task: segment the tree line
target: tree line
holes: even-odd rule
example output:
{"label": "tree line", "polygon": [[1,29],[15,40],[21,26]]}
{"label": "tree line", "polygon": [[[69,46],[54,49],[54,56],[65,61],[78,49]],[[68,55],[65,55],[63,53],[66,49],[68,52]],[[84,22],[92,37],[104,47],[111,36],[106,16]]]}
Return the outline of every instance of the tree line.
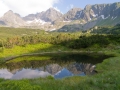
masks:
{"label": "tree line", "polygon": [[80,36],[79,35],[67,33],[63,33],[57,34],[53,33],[48,35],[43,35],[39,34],[41,35],[37,35],[23,36],[16,36],[11,38],[7,38],[6,41],[4,41],[0,40],[0,47],[11,48],[15,46],[15,45],[20,46],[24,46],[28,44],[32,44],[43,43],[58,44],[62,43],[61,42],[65,43],[71,40],[76,39]]}
{"label": "tree line", "polygon": [[23,36],[18,36],[10,38],[7,38],[6,41],[2,41],[1,39],[0,43],[0,47],[5,48],[11,48],[17,45],[18,46],[26,46],[28,44],[46,43],[54,44],[57,45],[57,44],[60,45],[66,46],[66,47],[74,49],[85,48],[93,46],[101,47],[105,47],[111,43],[116,44],[120,44],[120,35],[100,35],[96,34],[98,35],[90,34],[91,35],[84,34],[68,33],[61,33],[57,34],[53,33],[52,34],[42,35],[41,34],[39,35]]}
{"label": "tree line", "polygon": [[107,47],[107,45],[112,44],[120,44],[120,35],[93,35],[87,36],[83,35],[85,36],[80,36],[79,39],[74,40],[70,41],[67,45],[67,47],[75,49],[86,48],[93,46],[96,47],[94,46],[99,47]]}

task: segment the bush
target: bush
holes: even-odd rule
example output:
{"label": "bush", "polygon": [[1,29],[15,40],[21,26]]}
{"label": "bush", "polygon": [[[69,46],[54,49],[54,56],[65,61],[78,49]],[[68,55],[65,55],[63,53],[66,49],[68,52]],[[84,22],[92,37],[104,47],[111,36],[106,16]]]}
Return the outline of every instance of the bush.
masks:
{"label": "bush", "polygon": [[99,35],[93,35],[88,37],[86,36],[80,37],[80,38],[73,41],[68,44],[68,47],[71,48],[77,49],[81,48],[85,48],[90,47],[96,45],[102,47],[106,47],[110,42],[109,38],[107,36]]}

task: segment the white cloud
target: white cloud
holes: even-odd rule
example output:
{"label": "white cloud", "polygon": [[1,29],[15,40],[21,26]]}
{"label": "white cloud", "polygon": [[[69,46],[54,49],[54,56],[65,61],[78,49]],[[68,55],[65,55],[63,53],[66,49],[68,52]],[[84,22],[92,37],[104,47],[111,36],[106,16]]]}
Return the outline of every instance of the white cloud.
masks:
{"label": "white cloud", "polygon": [[6,12],[6,10],[12,10],[16,13],[18,13],[23,16],[27,15],[31,13],[35,13],[47,10],[48,8],[53,7],[54,4],[59,2],[59,0],[0,0],[0,16],[3,15],[4,12]]}
{"label": "white cloud", "polygon": [[63,13],[57,8],[57,7],[52,7],[59,12]]}
{"label": "white cloud", "polygon": [[13,76],[12,72],[11,74],[7,69],[0,69],[0,78],[9,79]]}
{"label": "white cloud", "polygon": [[52,74],[50,74],[50,73],[42,71],[34,70],[28,69],[24,69],[20,71],[19,71],[14,75],[13,76],[11,79],[18,79],[27,78],[31,78],[42,77],[46,77]]}
{"label": "white cloud", "polygon": [[4,4],[2,0],[0,0],[0,17],[6,12],[10,9]]}

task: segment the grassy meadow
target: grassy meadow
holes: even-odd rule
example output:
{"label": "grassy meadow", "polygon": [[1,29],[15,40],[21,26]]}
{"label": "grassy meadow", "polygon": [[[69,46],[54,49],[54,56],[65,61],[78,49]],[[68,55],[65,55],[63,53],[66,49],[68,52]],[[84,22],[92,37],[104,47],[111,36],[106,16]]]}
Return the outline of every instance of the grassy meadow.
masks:
{"label": "grassy meadow", "polygon": [[34,35],[39,34],[44,32],[44,31],[37,29],[33,29],[19,28],[5,27],[0,27],[0,37],[1,39],[5,39],[10,37],[19,36],[32,35]]}
{"label": "grassy meadow", "polygon": [[[0,79],[0,90],[120,90],[120,66],[119,68],[120,62],[120,42],[119,35],[117,36],[110,36],[106,35],[100,36],[102,35],[97,36],[97,35],[94,36],[89,34],[73,33],[52,33],[41,31],[42,30],[25,29],[5,28],[1,27],[0,30],[0,37],[1,41],[4,40],[0,45],[0,66],[2,63],[6,63],[6,61],[5,60],[15,56],[18,56],[26,54],[44,53],[47,52],[65,52],[63,51],[72,52],[80,52],[93,53],[91,52],[98,53],[103,53],[107,55],[113,55],[115,56],[104,60],[103,62],[96,65],[96,69],[98,73],[92,76],[85,76],[81,77],[79,76],[69,77],[62,79],[54,79],[53,77],[49,76],[45,78],[28,79],[16,80]],[[49,57],[42,57],[41,60],[47,59],[51,58]],[[25,57],[29,60],[33,60],[34,56],[31,58]],[[11,38],[7,42],[6,38]],[[18,59],[17,61],[12,61],[15,62],[22,61]],[[21,38],[13,38],[19,36]],[[40,60],[39,58],[36,58],[36,60]],[[37,32],[37,37],[35,32]],[[29,37],[31,35],[34,37]]]}

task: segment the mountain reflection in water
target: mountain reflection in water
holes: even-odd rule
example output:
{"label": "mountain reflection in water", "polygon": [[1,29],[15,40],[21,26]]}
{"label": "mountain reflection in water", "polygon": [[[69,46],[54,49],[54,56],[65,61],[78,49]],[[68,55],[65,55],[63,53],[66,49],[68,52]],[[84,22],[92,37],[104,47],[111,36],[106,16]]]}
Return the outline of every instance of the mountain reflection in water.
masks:
{"label": "mountain reflection in water", "polygon": [[[73,76],[79,76],[92,75],[96,73],[95,69],[94,71],[95,65],[95,64],[99,63],[103,61],[103,59],[108,58],[108,56],[100,55],[99,57],[97,56],[92,57],[87,55],[81,55],[79,54],[75,55],[77,54],[73,55],[75,54],[71,54],[67,56],[57,57],[59,56],[55,57],[52,57],[51,60],[47,60],[39,61],[40,60],[28,61],[26,60],[18,62],[13,62],[7,63],[6,62],[5,67],[0,67],[3,69],[0,69],[0,78],[11,79],[17,79],[30,78],[28,79],[33,78],[44,77],[51,76],[55,78],[61,78]],[[91,60],[91,64],[90,62]]]}
{"label": "mountain reflection in water", "polygon": [[79,76],[90,75],[95,73],[94,69],[94,65],[90,64],[83,64],[73,63],[65,66],[61,66],[57,64],[52,64],[42,67],[41,67],[35,69],[31,68],[25,69],[26,68],[19,69],[15,69],[11,71],[8,69],[0,69],[0,78],[11,79],[15,79],[30,78],[28,79],[33,78],[44,77],[52,75],[50,76],[53,76],[55,78],[63,78],[69,76]]}

